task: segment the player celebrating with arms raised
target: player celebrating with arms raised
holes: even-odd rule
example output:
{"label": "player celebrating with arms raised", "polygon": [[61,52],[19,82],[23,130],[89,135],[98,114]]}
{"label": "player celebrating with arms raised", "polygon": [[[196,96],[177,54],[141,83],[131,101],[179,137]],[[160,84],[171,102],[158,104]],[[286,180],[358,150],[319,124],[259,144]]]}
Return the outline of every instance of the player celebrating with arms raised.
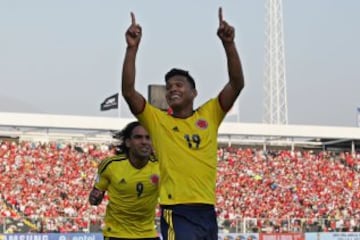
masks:
{"label": "player celebrating with arms raised", "polygon": [[229,80],[224,87],[216,97],[208,101],[195,110],[193,106],[197,92],[195,82],[188,72],[180,69],[172,69],[165,75],[166,89],[166,99],[173,112],[171,115],[149,104],[145,99],[135,88],[135,61],[142,34],[142,30],[135,20],[135,15],[131,13],[132,22],[126,33],[127,47],[123,66],[122,83],[122,93],[132,112],[149,132],[160,166],[160,202],[162,210],[161,223],[161,231],[163,239],[168,240],[218,240],[218,229],[215,208],[216,198],[215,194],[217,161],[217,133],[220,124],[240,93],[244,86],[244,81],[240,59],[234,42],[235,30],[223,18],[221,7],[219,13],[219,27],[217,33],[224,47],[227,61]]}

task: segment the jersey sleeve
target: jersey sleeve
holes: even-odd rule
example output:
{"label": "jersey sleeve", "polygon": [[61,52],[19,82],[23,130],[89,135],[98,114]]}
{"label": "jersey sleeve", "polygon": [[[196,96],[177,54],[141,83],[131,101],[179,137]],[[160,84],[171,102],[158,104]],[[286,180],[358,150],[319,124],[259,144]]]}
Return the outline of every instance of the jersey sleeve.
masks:
{"label": "jersey sleeve", "polygon": [[144,126],[150,134],[151,136],[156,130],[157,124],[153,124],[160,122],[162,116],[166,115],[167,114],[163,111],[155,107],[148,102],[146,101],[144,109],[140,114],[136,115],[137,120],[138,119],[142,126]]}
{"label": "jersey sleeve", "polygon": [[222,108],[218,97],[210,99],[201,106],[200,106],[198,110],[202,113],[200,114],[209,115],[209,118],[213,120],[218,127],[223,120],[226,115],[226,113]]}
{"label": "jersey sleeve", "polygon": [[109,165],[110,162],[109,159],[105,159],[104,161],[99,164],[96,178],[94,187],[102,191],[106,191],[110,183],[110,179],[109,177],[111,173],[109,172],[111,171]]}

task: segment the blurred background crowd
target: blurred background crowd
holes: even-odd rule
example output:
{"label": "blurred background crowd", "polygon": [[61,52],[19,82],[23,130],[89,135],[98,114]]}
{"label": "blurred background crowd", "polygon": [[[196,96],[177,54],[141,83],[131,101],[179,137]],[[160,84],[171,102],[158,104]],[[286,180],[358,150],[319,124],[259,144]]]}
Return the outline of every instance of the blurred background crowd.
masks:
{"label": "blurred background crowd", "polygon": [[[345,231],[360,231],[360,193],[359,189],[360,169],[360,153],[352,154],[342,151],[307,150],[301,149],[264,149],[253,147],[218,147],[217,210],[220,232],[274,232]],[[105,210],[107,199],[98,207],[90,206],[88,202],[88,195],[93,186],[98,164],[107,157],[114,155],[114,147],[108,144],[51,142],[45,143],[26,141],[5,141],[0,141],[0,232],[8,233],[29,231],[38,232],[93,232],[100,231]]]}

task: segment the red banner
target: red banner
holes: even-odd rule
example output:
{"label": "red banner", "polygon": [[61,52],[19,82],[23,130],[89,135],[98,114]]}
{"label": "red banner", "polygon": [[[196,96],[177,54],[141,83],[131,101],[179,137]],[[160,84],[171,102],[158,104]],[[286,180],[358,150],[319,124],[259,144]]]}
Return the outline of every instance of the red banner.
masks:
{"label": "red banner", "polygon": [[302,233],[260,233],[259,236],[259,240],[304,240],[305,238],[304,234]]}

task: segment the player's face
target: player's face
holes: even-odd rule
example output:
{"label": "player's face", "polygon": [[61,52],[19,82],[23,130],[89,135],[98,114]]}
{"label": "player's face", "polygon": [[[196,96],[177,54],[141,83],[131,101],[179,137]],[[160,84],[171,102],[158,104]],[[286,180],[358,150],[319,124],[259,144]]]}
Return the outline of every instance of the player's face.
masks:
{"label": "player's face", "polygon": [[181,76],[177,75],[172,77],[167,81],[166,86],[166,99],[168,104],[171,108],[175,109],[187,106],[188,104],[192,104],[194,99],[196,96],[196,91],[190,84],[185,76]]}
{"label": "player's face", "polygon": [[140,158],[145,158],[149,157],[152,152],[152,147],[150,137],[147,131],[141,126],[138,126],[133,129],[130,139],[127,139],[127,145],[134,156]]}

